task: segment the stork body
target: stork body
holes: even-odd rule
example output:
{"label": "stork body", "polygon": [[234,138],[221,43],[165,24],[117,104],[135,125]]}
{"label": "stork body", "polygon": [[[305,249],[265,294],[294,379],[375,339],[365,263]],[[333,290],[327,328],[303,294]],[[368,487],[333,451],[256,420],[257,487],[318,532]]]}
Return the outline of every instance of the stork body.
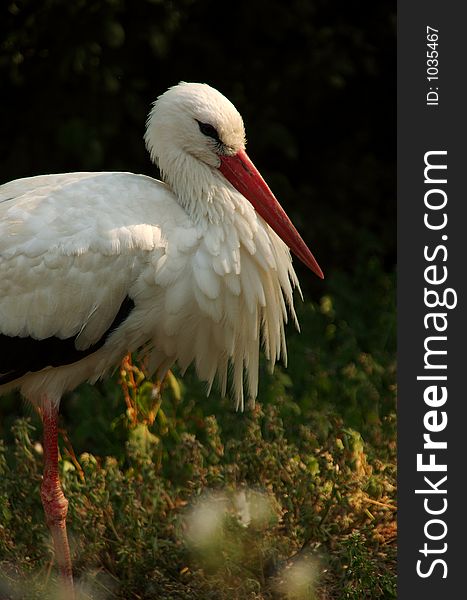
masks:
{"label": "stork body", "polygon": [[56,466],[56,422],[61,395],[84,381],[94,382],[115,367],[126,353],[140,349],[148,354],[149,369],[162,377],[172,364],[177,362],[183,371],[193,362],[199,376],[210,388],[217,375],[223,394],[227,393],[229,365],[232,369],[232,391],[237,407],[243,407],[245,375],[247,397],[254,400],[257,392],[259,351],[261,342],[271,364],[286,354],[284,328],[289,313],[297,326],[292,294],[298,283],[291,261],[289,247],[321,277],[319,266],[244,151],[244,124],[234,106],[217,91],[204,84],[179,84],[158,98],[147,122],[146,144],[165,181],[130,173],[73,173],[40,176],[13,181],[0,187],[0,395],[16,387],[43,411],[45,467],[42,497],[62,573],[71,589],[71,567],[65,529],[66,501],[61,493]]}
{"label": "stork body", "polygon": [[267,352],[274,362],[285,349],[283,323],[287,317],[284,299],[292,308],[292,285],[297,283],[286,246],[238,192],[227,190],[222,219],[194,221],[180,205],[167,185],[148,177],[126,173],[73,173],[18,180],[2,186],[0,206],[0,245],[1,333],[0,344],[4,350],[0,371],[0,392],[18,385],[25,396],[34,402],[44,395],[57,404],[64,392],[87,380],[94,382],[117,364],[124,354],[149,344],[150,364],[161,374],[177,360],[183,370],[194,361],[199,376],[211,385],[217,372],[225,392],[229,359],[234,367],[234,393],[238,404],[242,404],[244,364],[248,369],[250,398],[256,395],[259,332],[262,320]]}

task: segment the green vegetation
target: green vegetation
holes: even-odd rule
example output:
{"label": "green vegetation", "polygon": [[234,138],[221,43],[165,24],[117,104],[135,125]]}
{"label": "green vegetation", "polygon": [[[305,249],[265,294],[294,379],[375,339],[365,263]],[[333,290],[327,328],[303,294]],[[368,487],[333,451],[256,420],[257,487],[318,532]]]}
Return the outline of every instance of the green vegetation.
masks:
{"label": "green vegetation", "polygon": [[[250,155],[309,244],[327,276],[323,283],[296,265],[306,302],[297,301],[302,334],[288,330],[289,367],[278,366],[272,376],[262,363],[259,400],[255,409],[236,414],[229,399],[205,395],[205,388],[190,371],[182,380],[176,370],[160,389],[145,378],[136,360],[111,380],[93,387],[83,386],[62,400],[60,441],[62,480],[69,503],[69,525],[75,570],[82,599],[217,599],[375,600],[395,598],[395,176],[395,77],[395,4],[389,0],[371,4],[307,0],[239,2],[223,7],[213,0],[102,0],[7,0],[0,9],[0,73],[1,89],[0,182],[41,173],[86,170],[128,170],[157,176],[141,141],[147,112],[155,97],[180,80],[208,82],[229,97],[244,116]],[[40,419],[14,394],[0,399],[0,599],[56,599],[53,553],[39,497],[42,467]]]}

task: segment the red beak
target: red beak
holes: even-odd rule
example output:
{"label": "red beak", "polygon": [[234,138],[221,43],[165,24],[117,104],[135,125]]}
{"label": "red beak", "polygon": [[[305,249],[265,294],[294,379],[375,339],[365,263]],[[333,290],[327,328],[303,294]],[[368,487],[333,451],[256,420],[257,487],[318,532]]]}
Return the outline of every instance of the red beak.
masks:
{"label": "red beak", "polygon": [[299,234],[289,218],[256,168],[244,150],[240,150],[233,156],[220,156],[221,163],[219,169],[230,183],[247,199],[248,199],[259,214],[271,227],[287,245],[296,256],[319,277],[323,279],[324,275],[313,255]]}

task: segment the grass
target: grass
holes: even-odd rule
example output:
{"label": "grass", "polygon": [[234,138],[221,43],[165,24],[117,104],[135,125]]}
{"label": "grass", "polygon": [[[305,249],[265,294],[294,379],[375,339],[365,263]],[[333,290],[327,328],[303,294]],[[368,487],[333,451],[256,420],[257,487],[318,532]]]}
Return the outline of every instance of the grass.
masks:
{"label": "grass", "polygon": [[[94,387],[83,386],[62,402],[61,473],[64,490],[70,502],[68,523],[80,599],[250,599],[345,600],[395,598],[395,314],[393,277],[385,274],[375,260],[350,277],[336,272],[330,279],[327,296],[299,307],[302,335],[288,332],[290,368],[278,367],[272,376],[262,364],[260,399],[254,409],[237,415],[230,402],[215,395],[206,400],[204,387],[191,372],[181,379],[175,371],[161,388],[148,380],[135,360],[126,363],[112,380]],[[2,401],[0,432],[4,439],[0,446],[0,599],[59,598],[51,544],[44,520],[39,494],[42,466],[41,425],[31,409],[18,418],[18,399],[13,394]]]}

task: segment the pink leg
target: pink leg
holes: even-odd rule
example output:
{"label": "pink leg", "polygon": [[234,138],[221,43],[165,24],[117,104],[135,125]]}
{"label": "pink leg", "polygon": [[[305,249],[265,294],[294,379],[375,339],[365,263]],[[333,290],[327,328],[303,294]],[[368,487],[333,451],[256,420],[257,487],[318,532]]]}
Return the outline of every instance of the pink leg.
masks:
{"label": "pink leg", "polygon": [[63,582],[67,592],[67,598],[74,599],[71,559],[66,530],[66,518],[68,506],[68,502],[63,493],[60,483],[58,471],[58,436],[57,432],[58,408],[45,406],[42,413],[44,441],[44,466],[43,481],[41,487],[41,497],[46,517],[47,524],[51,532],[54,544],[56,559]]}

